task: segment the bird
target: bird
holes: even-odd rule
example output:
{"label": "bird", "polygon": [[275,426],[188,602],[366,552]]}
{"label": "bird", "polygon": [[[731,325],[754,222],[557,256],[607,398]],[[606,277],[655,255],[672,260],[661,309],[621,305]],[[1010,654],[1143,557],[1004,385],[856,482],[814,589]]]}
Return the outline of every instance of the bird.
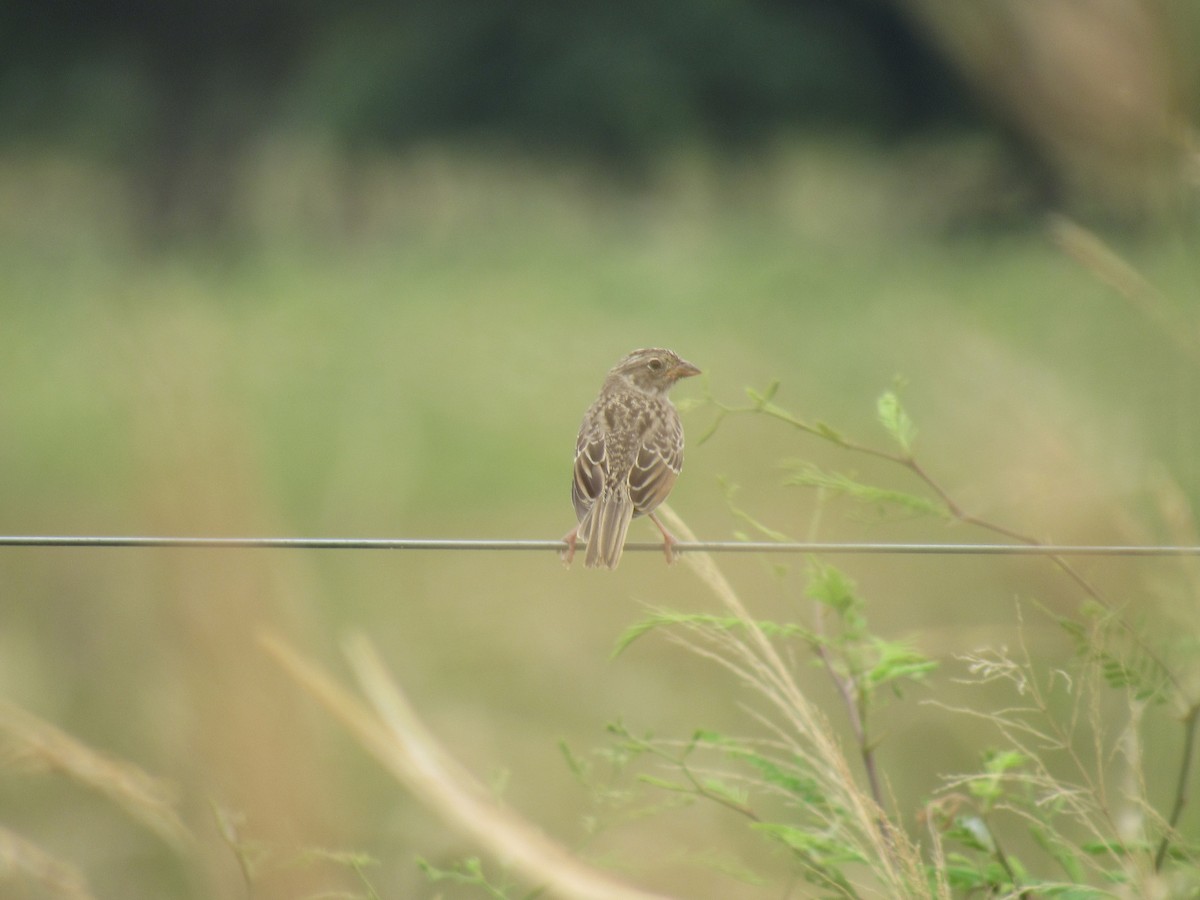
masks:
{"label": "bird", "polygon": [[678,412],[666,396],[678,380],[700,374],[700,369],[665,348],[643,348],[629,353],[608,372],[598,396],[586,411],[577,438],[571,492],[578,523],[564,538],[563,562],[570,567],[578,539],[586,542],[585,567],[615,569],[622,554],[628,528],[632,519],[646,514],[662,533],[667,563],[674,562],[673,546],[678,540],[662,525],[654,511],[669,495],[683,464],[684,435]]}

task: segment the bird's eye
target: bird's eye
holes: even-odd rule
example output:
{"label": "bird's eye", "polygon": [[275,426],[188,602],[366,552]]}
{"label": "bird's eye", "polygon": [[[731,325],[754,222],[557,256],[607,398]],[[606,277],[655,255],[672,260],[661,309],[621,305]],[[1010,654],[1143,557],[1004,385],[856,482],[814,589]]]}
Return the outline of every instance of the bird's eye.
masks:
{"label": "bird's eye", "polygon": [[664,364],[662,360],[658,358],[653,358],[648,363],[648,368],[652,371],[657,372],[663,369]]}

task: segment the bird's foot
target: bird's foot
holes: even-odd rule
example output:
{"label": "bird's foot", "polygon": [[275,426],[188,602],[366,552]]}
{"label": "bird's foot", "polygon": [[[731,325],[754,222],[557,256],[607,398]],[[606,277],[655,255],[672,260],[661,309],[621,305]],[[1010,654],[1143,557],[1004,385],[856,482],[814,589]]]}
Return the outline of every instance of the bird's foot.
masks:
{"label": "bird's foot", "polygon": [[576,545],[578,533],[578,525],[567,533],[562,539],[566,546],[559,553],[560,559],[565,567],[569,568],[571,566],[576,549]]}
{"label": "bird's foot", "polygon": [[678,541],[665,527],[652,511],[649,515],[650,520],[656,525],[663,537],[663,551],[668,565],[673,565],[677,559],[674,548]]}

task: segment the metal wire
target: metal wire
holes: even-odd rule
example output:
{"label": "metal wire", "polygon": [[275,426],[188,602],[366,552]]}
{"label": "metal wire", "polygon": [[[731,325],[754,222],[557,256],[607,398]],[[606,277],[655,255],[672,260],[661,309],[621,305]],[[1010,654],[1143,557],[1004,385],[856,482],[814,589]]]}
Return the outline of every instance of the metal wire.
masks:
{"label": "metal wire", "polygon": [[[174,548],[445,551],[560,551],[566,546],[562,540],[471,540],[437,539],[156,536],[89,535],[0,535],[0,548]],[[1200,555],[1200,546],[1162,545],[1126,545],[992,544],[812,542],[770,542],[707,541],[703,542],[678,542],[674,552],[821,554],[974,555],[1175,557]],[[661,543],[630,543],[625,546],[625,552],[662,551]]]}

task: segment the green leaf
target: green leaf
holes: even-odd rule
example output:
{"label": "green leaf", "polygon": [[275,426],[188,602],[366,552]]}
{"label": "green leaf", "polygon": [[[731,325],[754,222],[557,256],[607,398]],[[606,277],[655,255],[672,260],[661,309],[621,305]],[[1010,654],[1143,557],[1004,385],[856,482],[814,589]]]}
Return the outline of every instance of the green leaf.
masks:
{"label": "green leaf", "polygon": [[[732,514],[769,539],[779,542],[788,542],[792,539],[787,535],[762,523],[733,502],[739,486],[721,477],[719,481],[727,504]],[[750,540],[747,536],[739,532],[737,536],[739,540]]]}
{"label": "green leaf", "polygon": [[1047,883],[1035,883],[1026,885],[1032,893],[1039,897],[1045,897],[1058,898],[1058,900],[1112,900],[1119,895],[1103,890],[1079,884]]}
{"label": "green leaf", "polygon": [[675,782],[662,778],[643,773],[637,776],[638,781],[661,789],[677,793],[694,794],[696,789],[693,786],[679,782]]}
{"label": "green leaf", "polygon": [[1018,769],[1028,764],[1028,757],[1017,751],[1011,750],[1007,751],[994,751],[985,756],[985,770],[992,774],[1004,774],[1012,770]]}
{"label": "green leaf", "polygon": [[1112,688],[1129,691],[1136,700],[1163,704],[1171,697],[1171,674],[1161,662],[1146,649],[1147,642],[1120,625],[1112,611],[1093,603],[1082,612],[1092,620],[1090,624],[1063,617],[1057,619],[1058,623],[1074,641],[1077,654],[1085,661],[1097,666],[1104,681]]}
{"label": "green leaf", "polygon": [[787,824],[760,822],[751,826],[754,830],[764,833],[805,857],[812,863],[818,864],[823,867],[865,862],[866,858],[851,846],[836,840],[823,833],[806,831]]}
{"label": "green leaf", "polygon": [[831,565],[816,562],[809,567],[806,593],[811,598],[831,608],[840,614],[857,607],[861,606],[862,601],[858,598],[854,581],[839,569]]}
{"label": "green leaf", "polygon": [[948,861],[943,870],[947,881],[950,887],[967,894],[982,892],[990,887],[981,871],[966,858],[959,854],[948,854]]}
{"label": "green leaf", "polygon": [[733,509],[732,512],[759,533],[771,540],[782,543],[790,542],[790,539],[788,535],[780,531],[773,529],[739,509]]}
{"label": "green leaf", "polygon": [[829,809],[829,804],[816,779],[805,773],[799,759],[792,764],[767,757],[741,739],[728,736],[712,730],[699,729],[693,733],[690,746],[702,745],[713,750],[722,752],[730,759],[751,767],[757,771],[763,782],[779,788],[810,807]]}
{"label": "green leaf", "polygon": [[972,778],[968,785],[968,789],[971,794],[983,801],[985,810],[993,806],[1004,796],[1004,778],[1006,774],[1025,765],[1028,760],[1024,755],[1016,751],[991,751],[985,754],[984,765],[985,773]]}
{"label": "green leaf", "polygon": [[1091,856],[1102,856],[1109,855],[1117,857],[1127,857],[1130,853],[1130,848],[1125,842],[1115,840],[1113,841],[1104,841],[1086,842],[1082,845],[1082,849]]}
{"label": "green leaf", "polygon": [[971,795],[984,801],[987,807],[993,806],[1003,795],[1003,788],[999,778],[995,776],[975,776],[968,784],[968,789]]}
{"label": "green leaf", "polygon": [[558,744],[560,752],[567,764],[569,771],[579,780],[586,783],[591,773],[591,765],[589,761],[576,755],[570,748],[565,739],[559,739]]}
{"label": "green leaf", "polygon": [[858,595],[855,584],[851,578],[837,568],[815,560],[809,567],[806,593],[811,598],[836,612],[842,627],[844,640],[857,640],[865,634],[866,620],[862,613],[863,601]]}
{"label": "green leaf", "polygon": [[893,440],[907,455],[911,455],[912,447],[917,435],[917,428],[904,409],[895,390],[887,390],[877,399],[877,415],[880,422]]}
{"label": "green leaf", "polygon": [[1042,824],[1036,823],[1030,826],[1030,833],[1036,843],[1058,863],[1070,879],[1078,885],[1085,880],[1085,872],[1082,864],[1077,856],[1073,847],[1062,839],[1058,834]]}
{"label": "green leaf", "polygon": [[1065,617],[1058,617],[1057,622],[1062,629],[1079,644],[1085,643],[1088,635],[1088,631],[1084,625],[1072,619]]}
{"label": "green leaf", "polygon": [[978,815],[957,816],[953,824],[946,831],[946,837],[959,843],[966,847],[989,855],[995,852],[995,845],[991,833],[986,824]]}
{"label": "green leaf", "polygon": [[783,765],[752,751],[745,751],[735,755],[739,760],[746,763],[756,769],[764,781],[781,789],[808,806],[820,809],[830,809],[830,804],[817,779],[806,774],[798,768]]}
{"label": "green leaf", "polygon": [[829,473],[810,463],[804,461],[792,460],[784,464],[792,473],[784,479],[784,484],[820,488],[849,498],[866,505],[892,509],[914,516],[930,516],[950,520],[954,518],[944,503],[915,495],[865,484],[839,473]]}
{"label": "green leaf", "polygon": [[671,623],[660,616],[652,616],[633,624],[620,635],[610,656],[614,659],[622,653],[634,642],[641,637],[650,632]]}
{"label": "green leaf", "polygon": [[771,402],[779,386],[779,382],[772,382],[765,392],[760,392],[752,388],[746,388],[746,393],[752,404],[750,411],[758,412],[770,416],[809,433],[817,434],[818,430],[812,425],[785,409]]}
{"label": "green leaf", "polygon": [[908,644],[898,641],[887,641],[876,637],[871,641],[877,655],[877,662],[867,670],[866,675],[869,685],[878,686],[904,680],[919,681],[938,668],[938,663],[926,657]]}
{"label": "green leaf", "polygon": [[824,421],[818,420],[813,427],[816,434],[834,443],[841,445],[846,445],[847,440],[843,434]]}
{"label": "green leaf", "polygon": [[703,744],[718,747],[740,746],[740,742],[736,739],[715,731],[707,729],[698,729],[693,732],[691,740],[691,744]]}
{"label": "green leaf", "polygon": [[[766,407],[774,393],[770,386],[766,392],[761,392],[753,388],[747,387],[745,390],[747,396],[751,401],[755,409],[760,410]],[[777,390],[777,382],[773,384]]]}
{"label": "green leaf", "polygon": [[506,900],[510,895],[510,887],[504,884],[498,885],[492,883],[484,873],[482,864],[478,858],[472,857],[462,861],[455,868],[441,869],[419,856],[416,861],[418,866],[429,881],[435,883],[443,881],[475,887],[480,889],[495,900]]}
{"label": "green leaf", "polygon": [[733,787],[716,778],[706,778],[702,783],[704,788],[709,794],[727,801],[734,805],[743,807],[747,804],[748,796],[746,792]]}
{"label": "green leaf", "polygon": [[[668,611],[658,611],[629,627],[618,639],[611,655],[615,659],[635,641],[651,631],[665,627],[682,626],[727,632],[744,631],[747,623],[737,617],[708,614],[687,614]],[[778,623],[766,620],[759,620],[754,623],[768,637],[795,638],[811,643],[819,639],[811,630],[794,623]]]}

